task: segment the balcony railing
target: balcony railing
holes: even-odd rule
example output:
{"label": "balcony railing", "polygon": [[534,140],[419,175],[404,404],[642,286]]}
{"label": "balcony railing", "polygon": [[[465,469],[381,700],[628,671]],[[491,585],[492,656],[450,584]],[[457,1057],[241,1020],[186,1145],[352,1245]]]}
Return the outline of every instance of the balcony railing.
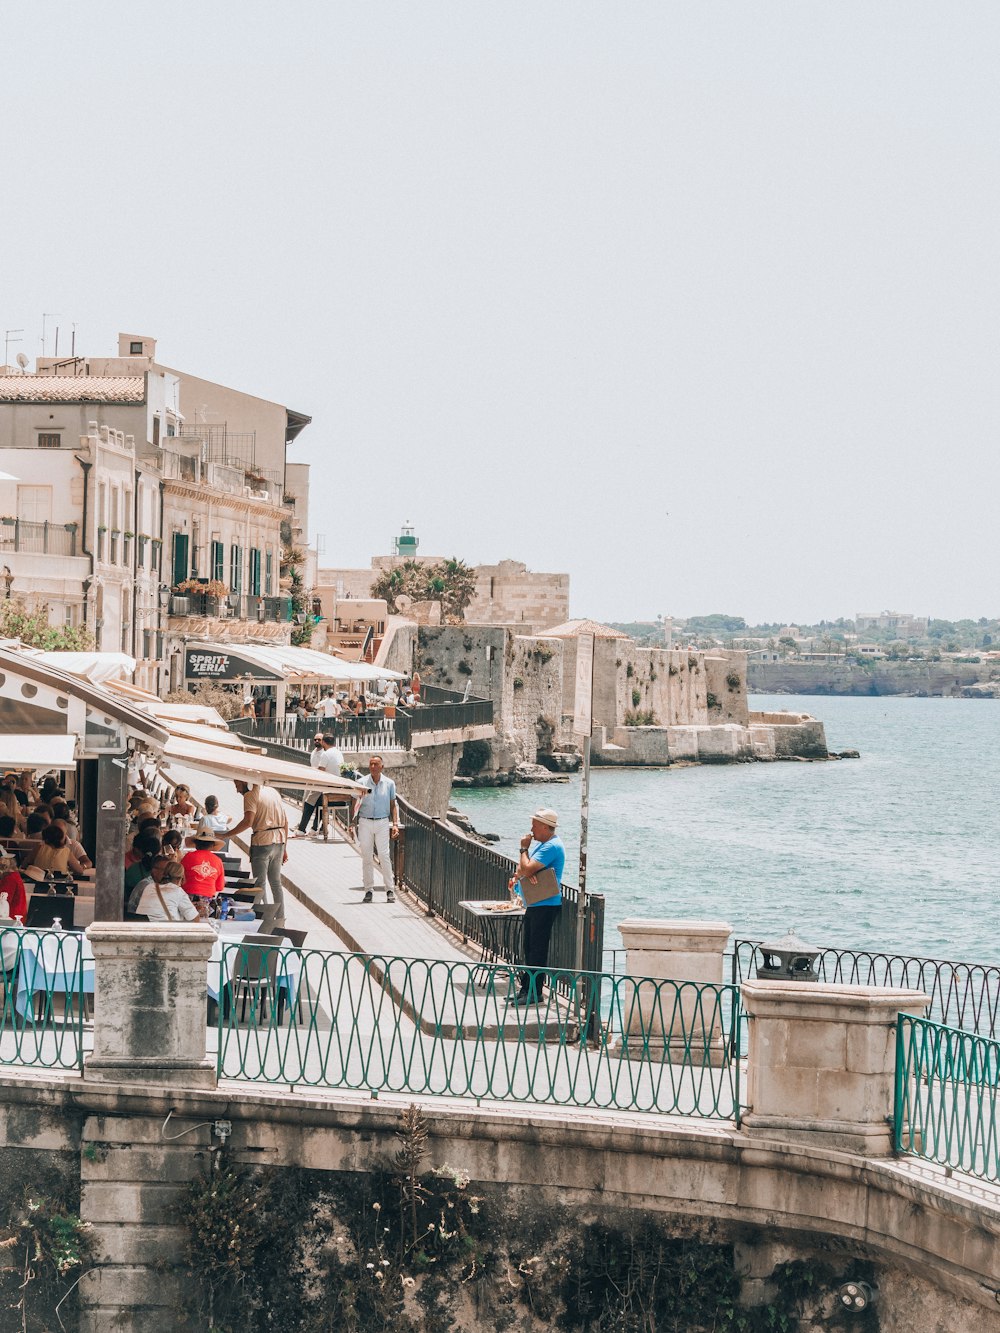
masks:
{"label": "balcony railing", "polygon": [[0,550],[18,553],[50,554],[64,556],[77,556],[77,525],[73,523],[64,525],[47,522],[35,522],[12,518],[1,518],[0,523]]}
{"label": "balcony railing", "polygon": [[168,613],[174,617],[207,617],[221,619],[235,619],[259,622],[288,623],[294,619],[290,597],[263,597],[234,594],[219,596],[203,593],[186,593],[171,595]]}

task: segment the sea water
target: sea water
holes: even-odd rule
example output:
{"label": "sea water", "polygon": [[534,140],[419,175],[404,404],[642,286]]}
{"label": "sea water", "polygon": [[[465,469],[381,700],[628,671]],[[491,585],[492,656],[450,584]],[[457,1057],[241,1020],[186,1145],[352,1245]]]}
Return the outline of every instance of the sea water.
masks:
{"label": "sea water", "polygon": [[[774,939],[792,928],[809,943],[1000,964],[996,875],[1000,860],[1000,701],[943,699],[752,696],[752,709],[806,711],[824,721],[830,749],[859,749],[860,760],[697,766],[654,770],[592,769],[587,888],[606,895],[606,947],[620,947],[616,923],[630,917],[724,919],[740,937]],[[567,849],[566,880],[577,883],[580,828],[580,776],[562,784],[455,790],[452,801],[481,831],[501,834],[497,849],[513,857],[535,809],[550,805],[560,816],[559,830]]]}

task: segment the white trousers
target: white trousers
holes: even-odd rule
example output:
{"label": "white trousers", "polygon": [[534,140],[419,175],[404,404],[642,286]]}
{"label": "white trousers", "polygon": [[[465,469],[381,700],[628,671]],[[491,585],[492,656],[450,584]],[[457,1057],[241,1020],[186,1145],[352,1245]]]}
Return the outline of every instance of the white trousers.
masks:
{"label": "white trousers", "polygon": [[390,844],[390,833],[391,821],[387,819],[375,820],[362,818],[359,822],[359,840],[363,861],[363,884],[366,891],[371,891],[374,886],[374,853],[377,848],[384,886],[387,891],[393,891],[392,866]]}

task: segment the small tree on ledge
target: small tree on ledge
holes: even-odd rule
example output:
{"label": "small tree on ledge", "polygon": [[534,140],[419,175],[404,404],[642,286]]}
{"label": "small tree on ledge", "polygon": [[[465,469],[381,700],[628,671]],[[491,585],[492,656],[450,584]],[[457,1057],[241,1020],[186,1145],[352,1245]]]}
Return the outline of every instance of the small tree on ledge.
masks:
{"label": "small tree on ledge", "polygon": [[48,607],[46,603],[31,609],[18,597],[0,600],[0,637],[20,640],[23,645],[47,651],[84,651],[94,649],[94,638],[88,631],[82,628],[49,625],[48,620]]}

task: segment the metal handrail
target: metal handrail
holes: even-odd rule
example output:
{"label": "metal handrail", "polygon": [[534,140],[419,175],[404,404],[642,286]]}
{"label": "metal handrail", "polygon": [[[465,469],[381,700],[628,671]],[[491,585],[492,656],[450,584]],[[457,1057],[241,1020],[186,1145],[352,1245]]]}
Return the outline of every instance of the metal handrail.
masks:
{"label": "metal handrail", "polygon": [[[464,901],[502,900],[508,898],[508,883],[517,869],[515,861],[463,834],[459,830],[416,809],[402,798],[398,799],[403,835],[399,872],[400,881],[424,903],[430,915],[435,915],[487,951],[494,942],[492,924],[470,916],[459,904]],[[562,888],[563,907],[554,926],[548,955],[552,968],[574,970],[577,966],[577,918],[581,890],[563,881]],[[603,964],[604,915],[605,901],[602,894],[585,892],[583,896],[584,928],[583,971],[600,975]],[[520,935],[513,921],[511,931],[505,931],[498,956],[512,962],[520,954]]]}
{"label": "metal handrail", "polygon": [[3,986],[0,1013],[0,1065],[24,1065],[66,1069],[83,1067],[84,961],[81,935],[72,932],[29,929],[9,926],[0,928],[0,959],[2,963]]}
{"label": "metal handrail", "polygon": [[[901,988],[925,991],[931,1000],[927,1016],[935,1021],[991,1038],[1000,1037],[1000,966],[873,951],[860,951],[823,947],[816,962],[820,980],[831,983]],[[734,985],[753,977],[760,959],[760,940],[735,940],[733,949],[731,979]]]}
{"label": "metal handrail", "polygon": [[1000,1098],[1000,1042],[912,1015],[900,1014],[897,1024],[893,1138],[895,1151],[928,1160],[985,1180],[1000,1181],[1000,1120],[997,1115]]}
{"label": "metal handrail", "polygon": [[578,973],[556,973],[538,1005],[516,1006],[517,972],[512,966],[284,949],[251,941],[224,945],[219,979],[218,1070],[220,1077],[297,1086],[321,1086],[621,1110],[735,1119],[740,1113],[740,1064],[725,1057],[730,1044],[726,1024],[735,1011],[729,986]]}

